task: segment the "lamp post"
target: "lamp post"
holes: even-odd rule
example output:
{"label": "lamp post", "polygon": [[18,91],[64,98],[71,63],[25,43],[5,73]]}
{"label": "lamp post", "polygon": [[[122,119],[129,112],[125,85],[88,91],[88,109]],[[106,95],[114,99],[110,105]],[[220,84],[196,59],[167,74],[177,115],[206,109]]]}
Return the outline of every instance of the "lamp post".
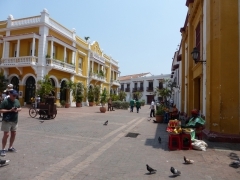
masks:
{"label": "lamp post", "polygon": [[205,62],[207,61],[199,60],[198,60],[200,52],[199,51],[196,46],[194,49],[193,47],[193,51],[191,53],[192,57],[195,62],[196,63],[201,62]]}

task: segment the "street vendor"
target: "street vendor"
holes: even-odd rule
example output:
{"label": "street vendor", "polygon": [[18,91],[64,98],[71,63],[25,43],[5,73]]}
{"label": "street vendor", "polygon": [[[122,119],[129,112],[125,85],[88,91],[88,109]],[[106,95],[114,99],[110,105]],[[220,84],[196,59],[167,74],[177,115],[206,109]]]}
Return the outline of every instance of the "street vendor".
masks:
{"label": "street vendor", "polygon": [[[193,109],[191,112],[192,116],[189,120],[190,121],[187,121],[185,126],[182,126],[182,128],[195,128],[195,129],[197,128],[204,127],[205,123],[205,120],[200,117],[199,115],[199,111],[197,109]],[[190,133],[191,135],[191,139],[195,139],[195,131],[194,131]]]}

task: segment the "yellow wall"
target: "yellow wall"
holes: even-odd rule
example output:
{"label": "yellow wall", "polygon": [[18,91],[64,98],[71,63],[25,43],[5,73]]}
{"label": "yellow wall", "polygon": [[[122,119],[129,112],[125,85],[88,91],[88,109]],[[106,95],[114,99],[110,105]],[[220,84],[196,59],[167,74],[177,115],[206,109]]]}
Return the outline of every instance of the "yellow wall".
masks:
{"label": "yellow wall", "polygon": [[71,46],[72,46],[72,42],[68,39],[62,36],[54,31],[50,29],[49,30],[49,35],[53,36],[68,44]]}
{"label": "yellow wall", "polygon": [[[239,30],[238,15],[239,11],[238,6],[238,1],[236,0],[230,1],[221,0],[217,1],[206,1],[207,8],[206,21],[206,34],[203,33],[202,24],[202,1],[195,1],[189,5],[189,12],[190,16],[188,20],[188,26],[182,34],[182,78],[181,97],[182,101],[181,108],[182,112],[186,103],[187,105],[187,114],[190,115],[193,108],[203,109],[203,81],[202,77],[203,71],[202,72],[203,66],[206,66],[206,128],[214,132],[233,134],[240,134],[239,121],[239,110],[240,106],[239,101],[239,60]],[[201,45],[203,44],[202,35],[206,36],[206,64],[195,64],[191,56],[191,52],[195,45],[195,29],[199,21],[201,25]],[[184,93],[185,83],[187,88],[186,96],[187,102],[184,102],[185,91]],[[187,63],[187,76],[185,76],[185,63]],[[203,53],[201,48],[201,59]],[[187,57],[185,57],[185,52],[187,52]],[[185,43],[187,43],[187,48],[186,50]]]}
{"label": "yellow wall", "polygon": [[[0,29],[8,27],[7,26],[7,21],[0,21]],[[0,33],[1,35],[1,31]]]}
{"label": "yellow wall", "polygon": [[32,27],[34,28],[29,28],[16,30],[12,30],[10,31],[10,35],[18,35],[28,33],[39,33],[39,28],[37,27]]}
{"label": "yellow wall", "polygon": [[50,70],[48,74],[51,75],[55,76],[59,79],[57,80],[65,78],[70,79],[71,75],[68,73],[60,71],[53,69],[51,70]]}

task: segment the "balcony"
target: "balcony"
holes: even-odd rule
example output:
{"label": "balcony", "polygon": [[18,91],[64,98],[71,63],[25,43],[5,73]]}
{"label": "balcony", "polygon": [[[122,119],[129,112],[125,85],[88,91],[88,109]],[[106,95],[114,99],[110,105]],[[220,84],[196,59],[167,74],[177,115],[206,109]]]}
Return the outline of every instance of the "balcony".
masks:
{"label": "balcony", "polygon": [[124,88],[120,88],[120,91],[124,91]]}
{"label": "balcony", "polygon": [[111,80],[112,84],[113,85],[120,86],[120,84],[118,80]]}
{"label": "balcony", "polygon": [[49,66],[53,68],[54,69],[56,69],[71,73],[76,73],[75,68],[75,66],[71,64],[58,60],[49,58],[46,58],[46,66]]}
{"label": "balcony", "polygon": [[106,78],[105,77],[101,75],[96,73],[91,73],[90,71],[89,75],[91,78],[91,80],[101,81],[102,82],[106,82]]}
{"label": "balcony", "polygon": [[143,87],[134,87],[133,89],[132,87],[132,92],[138,92],[136,91],[141,92],[143,91]]}
{"label": "balcony", "polygon": [[125,88],[125,92],[130,92],[130,88]]}
{"label": "balcony", "polygon": [[153,92],[153,87],[147,87],[146,90],[148,92]]}
{"label": "balcony", "polygon": [[32,56],[23,56],[21,57],[14,57],[2,58],[1,61],[1,67],[20,67],[27,66],[36,65],[38,61],[38,57]]}

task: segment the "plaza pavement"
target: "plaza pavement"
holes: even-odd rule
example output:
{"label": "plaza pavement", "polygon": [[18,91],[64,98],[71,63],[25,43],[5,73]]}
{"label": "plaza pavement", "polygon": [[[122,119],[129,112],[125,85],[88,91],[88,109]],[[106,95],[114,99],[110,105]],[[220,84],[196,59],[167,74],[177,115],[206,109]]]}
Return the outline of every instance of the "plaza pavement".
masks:
{"label": "plaza pavement", "polygon": [[[216,143],[207,142],[209,146],[206,152],[193,150],[169,151],[167,147],[168,139],[168,135],[165,130],[166,124],[157,124],[152,121],[148,121],[149,113],[149,106],[145,106],[140,109],[140,114],[135,112],[131,113],[127,110],[119,110],[103,113],[99,113],[99,107],[66,108],[58,108],[58,114],[54,120],[47,120],[41,124],[38,119],[29,117],[27,108],[23,108],[19,120],[19,127],[14,147],[19,151],[16,153],[8,153],[3,159],[11,159],[10,165],[0,167],[0,180],[66,180],[70,179],[81,180],[160,180],[173,178],[169,168],[173,166],[182,172],[182,175],[174,178],[184,180],[223,180],[221,179],[235,180],[240,179],[240,168],[233,168],[229,166],[233,159],[240,155],[240,144]],[[183,155],[195,161],[193,165],[187,165],[183,164]],[[149,174],[146,169],[146,163],[158,171],[154,174]],[[139,133],[136,138],[125,137],[128,132]],[[161,135],[163,143],[159,144],[157,139]],[[102,125],[107,119],[109,122],[107,126]]]}

